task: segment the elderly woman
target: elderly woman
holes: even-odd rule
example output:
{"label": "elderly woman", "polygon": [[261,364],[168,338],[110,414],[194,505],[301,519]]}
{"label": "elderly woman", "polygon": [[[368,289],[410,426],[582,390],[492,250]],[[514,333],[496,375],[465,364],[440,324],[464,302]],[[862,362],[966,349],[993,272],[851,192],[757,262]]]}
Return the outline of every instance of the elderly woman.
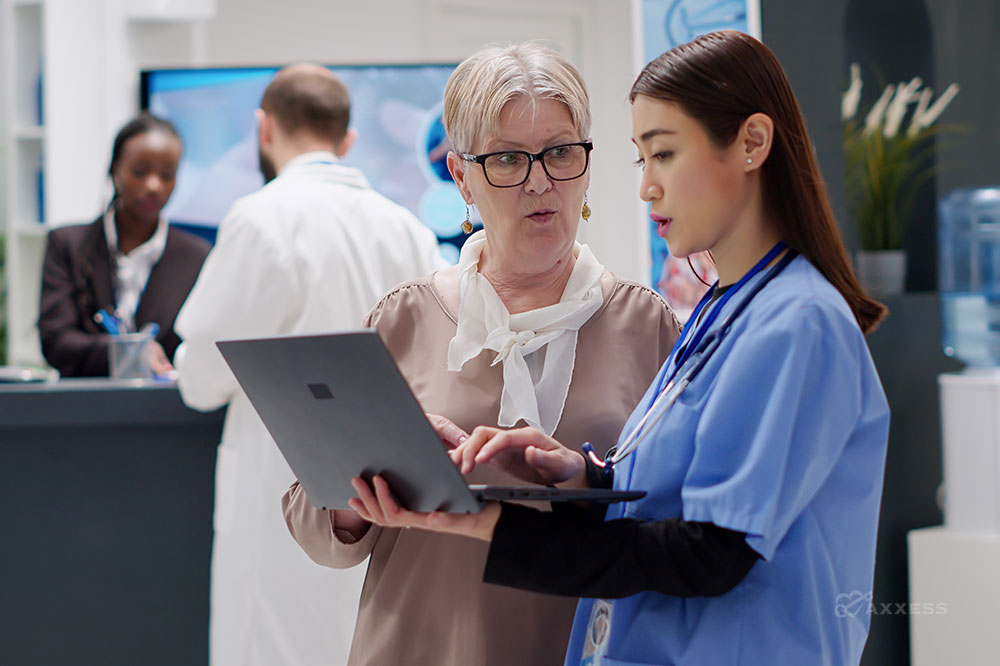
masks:
{"label": "elderly woman", "polygon": [[[590,121],[587,93],[579,73],[560,54],[531,42],[481,50],[459,65],[446,86],[443,121],[453,150],[447,164],[466,203],[479,208],[485,229],[468,238],[457,266],[400,286],[385,296],[369,315],[366,325],[377,329],[426,411],[442,415],[467,431],[480,424],[531,425],[578,448],[587,440],[607,450],[667,355],[680,328],[671,311],[654,291],[608,274],[586,246],[575,243],[580,217],[589,217],[585,194],[589,183]],[[464,537],[374,527],[352,511],[315,509],[297,483],[284,495],[285,518],[298,544],[319,564],[343,569],[370,559],[349,664],[550,664],[562,662],[576,601],[482,584],[488,545]],[[484,465],[466,479],[471,483],[511,483],[514,479]]]}

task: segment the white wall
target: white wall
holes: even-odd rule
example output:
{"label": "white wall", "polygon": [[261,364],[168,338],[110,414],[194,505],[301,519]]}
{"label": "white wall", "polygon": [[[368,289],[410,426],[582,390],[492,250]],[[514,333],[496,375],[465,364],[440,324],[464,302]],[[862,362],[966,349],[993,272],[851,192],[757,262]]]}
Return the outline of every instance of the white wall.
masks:
{"label": "white wall", "polygon": [[[643,210],[637,199],[637,174],[630,166],[635,154],[631,145],[627,94],[636,70],[633,60],[631,16],[628,0],[454,0],[385,0],[363,2],[344,0],[215,0],[216,15],[204,23],[107,22],[111,38],[105,59],[108,75],[105,147],[118,124],[134,111],[138,93],[138,71],[143,68],[185,66],[270,65],[306,60],[330,64],[401,62],[457,62],[488,41],[542,39],[562,52],[579,67],[589,85],[594,116],[593,136],[596,143],[589,199],[594,215],[580,234],[605,264],[622,277],[648,282],[648,246]],[[127,0],[105,0],[111,16]]]}
{"label": "white wall", "polygon": [[[637,195],[639,174],[629,166],[634,158],[626,94],[638,68],[632,16],[639,0],[364,0],[40,0],[44,18],[43,45],[45,116],[44,140],[46,221],[53,225],[93,220],[109,196],[107,172],[111,142],[117,129],[138,110],[139,70],[159,67],[273,65],[305,60],[324,63],[457,62],[487,42],[540,39],[564,53],[580,69],[590,88],[595,146],[589,199],[594,215],[579,233],[608,268],[623,277],[649,283],[648,223]],[[18,247],[10,250],[24,260],[10,283],[11,361],[21,363],[41,363],[34,327],[43,237],[36,232],[18,235]],[[176,11],[212,16],[205,20],[176,20]],[[148,12],[142,19],[135,16],[137,6]],[[160,12],[159,21],[148,16]]]}

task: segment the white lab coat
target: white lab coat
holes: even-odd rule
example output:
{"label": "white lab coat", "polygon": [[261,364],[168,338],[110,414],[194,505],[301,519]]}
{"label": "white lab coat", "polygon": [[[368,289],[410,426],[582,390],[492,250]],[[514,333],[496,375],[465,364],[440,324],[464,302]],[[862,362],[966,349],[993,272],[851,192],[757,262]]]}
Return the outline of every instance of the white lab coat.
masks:
{"label": "white lab coat", "polygon": [[429,273],[443,266],[434,235],[409,212],[373,191],[360,171],[340,165],[332,153],[316,152],[299,155],[285,165],[276,179],[260,190],[237,201],[219,227],[217,241],[176,321],[175,329],[184,341],[174,356],[184,403],[203,411],[229,404],[217,460],[211,602],[210,653],[212,666],[299,666],[344,664],[347,660],[365,567],[337,571],[314,564],[290,537],[281,512],[281,496],[294,479],[291,471],[215,347],[216,340],[327,332],[358,328],[369,309],[395,284]]}

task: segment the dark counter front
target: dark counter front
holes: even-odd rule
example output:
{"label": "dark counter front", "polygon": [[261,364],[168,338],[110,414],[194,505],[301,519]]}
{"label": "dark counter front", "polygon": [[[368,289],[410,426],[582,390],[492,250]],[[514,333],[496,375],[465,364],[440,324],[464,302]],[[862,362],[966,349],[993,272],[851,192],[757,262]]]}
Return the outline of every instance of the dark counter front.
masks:
{"label": "dark counter front", "polygon": [[7,665],[190,665],[207,663],[209,586],[215,455],[221,435],[223,411],[203,414],[185,408],[175,387],[168,385],[134,385],[104,380],[70,380],[46,385],[0,386],[0,662]]}

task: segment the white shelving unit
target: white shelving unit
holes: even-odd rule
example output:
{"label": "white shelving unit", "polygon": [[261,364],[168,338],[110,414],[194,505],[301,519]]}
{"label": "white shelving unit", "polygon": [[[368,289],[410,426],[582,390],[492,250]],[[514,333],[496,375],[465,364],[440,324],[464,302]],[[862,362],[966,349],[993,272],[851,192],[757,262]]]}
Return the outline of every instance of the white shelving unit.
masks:
{"label": "white shelving unit", "polygon": [[217,0],[0,0],[0,110],[0,160],[4,193],[0,210],[0,230],[6,234],[8,364],[43,365],[36,325],[43,258],[47,231],[58,225],[89,222],[96,217],[107,194],[107,160],[116,128],[137,111],[139,70],[150,61],[162,60],[156,49],[160,42],[170,43],[172,51],[193,52],[192,26],[215,15]]}
{"label": "white shelving unit", "polygon": [[44,170],[45,142],[43,80],[42,75],[45,51],[44,26],[46,9],[42,0],[11,0],[3,3],[0,21],[0,41],[3,51],[3,144],[5,192],[2,229],[6,236],[8,350],[8,363],[39,364],[41,359],[37,333],[31,314],[37,312],[40,271],[46,232],[43,222],[47,192]]}

